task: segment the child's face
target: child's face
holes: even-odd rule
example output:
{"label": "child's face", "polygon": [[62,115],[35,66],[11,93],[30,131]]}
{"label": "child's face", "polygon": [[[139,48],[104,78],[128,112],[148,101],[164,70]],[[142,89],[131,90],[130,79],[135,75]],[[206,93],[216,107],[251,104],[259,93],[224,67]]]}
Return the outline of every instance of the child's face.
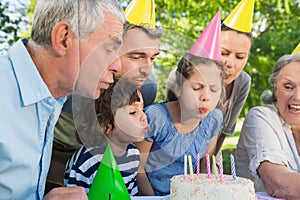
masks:
{"label": "child's face", "polygon": [[148,130],[148,125],[147,118],[143,110],[144,105],[143,100],[141,94],[140,95],[140,102],[136,102],[132,105],[128,105],[117,110],[115,117],[115,125],[114,129],[110,135],[110,137],[114,137],[114,140],[119,142],[122,143],[139,142],[143,140],[144,139],[144,135]]}
{"label": "child's face", "polygon": [[213,110],[216,106],[220,98],[222,85],[221,82],[221,73],[215,64],[205,65],[201,64],[195,68],[194,72],[188,80],[184,81],[180,96],[180,104],[183,111],[188,116],[193,118],[202,119],[207,116],[207,114]]}

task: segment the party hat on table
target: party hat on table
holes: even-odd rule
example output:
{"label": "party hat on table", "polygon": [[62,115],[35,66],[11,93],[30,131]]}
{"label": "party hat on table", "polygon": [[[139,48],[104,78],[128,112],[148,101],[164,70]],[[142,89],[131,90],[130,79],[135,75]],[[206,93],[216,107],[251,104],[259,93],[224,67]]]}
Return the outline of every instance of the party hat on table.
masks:
{"label": "party hat on table", "polygon": [[119,169],[112,152],[109,143],[106,148],[105,152],[102,158],[101,164],[100,164],[92,185],[88,194],[88,199],[91,200],[118,200],[122,199],[126,200],[130,200],[130,196],[128,192]]}
{"label": "party hat on table", "polygon": [[132,0],[124,12],[125,14],[126,20],[132,24],[142,26],[148,26],[152,28],[155,28],[155,4],[154,0]]}
{"label": "party hat on table", "polygon": [[196,56],[212,59],[214,60],[221,61],[221,28],[220,11],[217,12],[217,13],[211,21],[207,26],[198,39],[192,47],[189,53]]}
{"label": "party hat on table", "polygon": [[223,23],[228,27],[242,32],[251,32],[252,20],[253,16],[254,4],[254,0],[242,0],[234,9],[224,21]]}
{"label": "party hat on table", "polygon": [[295,48],[291,54],[292,55],[293,55],[300,52],[300,41],[299,43],[296,48]]}

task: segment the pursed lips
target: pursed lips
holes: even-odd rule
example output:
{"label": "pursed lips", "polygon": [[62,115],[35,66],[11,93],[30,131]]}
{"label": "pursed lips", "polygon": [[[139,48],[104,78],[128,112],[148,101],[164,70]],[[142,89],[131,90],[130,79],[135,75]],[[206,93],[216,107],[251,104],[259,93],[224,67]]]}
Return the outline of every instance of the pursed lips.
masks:
{"label": "pursed lips", "polygon": [[199,110],[200,114],[203,114],[208,112],[208,108],[204,107],[200,107]]}

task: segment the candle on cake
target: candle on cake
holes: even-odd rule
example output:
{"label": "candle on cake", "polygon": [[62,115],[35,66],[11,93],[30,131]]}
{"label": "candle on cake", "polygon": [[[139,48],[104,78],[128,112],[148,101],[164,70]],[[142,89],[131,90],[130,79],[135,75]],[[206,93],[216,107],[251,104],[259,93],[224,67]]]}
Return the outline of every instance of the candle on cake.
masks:
{"label": "candle on cake", "polygon": [[216,160],[215,155],[212,155],[213,169],[214,176],[215,175],[219,174],[218,173],[216,164]]}
{"label": "candle on cake", "polygon": [[207,172],[207,177],[210,178],[211,178],[211,174],[210,163],[210,159],[209,154],[206,154],[206,158]]}
{"label": "candle on cake", "polygon": [[221,150],[218,154],[218,158],[219,172],[219,178],[222,183],[223,180],[223,162],[222,158],[222,154]]}
{"label": "candle on cake", "polygon": [[193,168],[191,155],[188,155],[188,160],[190,172],[190,177],[193,178]]}
{"label": "candle on cake", "polygon": [[196,174],[199,175],[200,173],[200,156],[199,152],[196,156]]}
{"label": "candle on cake", "polygon": [[184,174],[186,177],[187,173],[187,156],[185,153],[184,158]]}
{"label": "candle on cake", "polygon": [[236,180],[236,173],[235,166],[234,157],[231,152],[230,156],[231,170],[233,180]]}

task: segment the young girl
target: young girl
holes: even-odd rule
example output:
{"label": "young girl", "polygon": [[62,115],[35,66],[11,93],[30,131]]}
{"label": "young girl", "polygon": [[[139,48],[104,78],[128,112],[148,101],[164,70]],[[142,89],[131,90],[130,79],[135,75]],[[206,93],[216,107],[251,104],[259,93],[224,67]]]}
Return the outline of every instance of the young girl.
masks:
{"label": "young girl", "polygon": [[149,126],[149,131],[145,138],[149,141],[153,142],[145,168],[149,180],[156,195],[167,195],[170,191],[170,179],[175,175],[184,173],[184,155],[188,154],[192,156],[194,170],[196,165],[195,160],[198,153],[203,157],[211,138],[220,131],[222,122],[222,114],[220,110],[215,109],[224,92],[223,81],[223,65],[219,62],[206,58],[199,57],[188,53],[180,60],[176,72],[176,79],[174,85],[174,93],[177,99],[172,99],[175,101],[164,102],[147,107],[145,112],[148,118]]}
{"label": "young girl", "polygon": [[[121,79],[114,84],[110,86],[107,90],[103,90],[100,98],[95,101],[95,106],[97,118],[100,125],[99,127],[107,137],[119,168],[128,191],[131,196],[136,195],[138,192],[136,177],[140,159],[140,154],[137,148],[131,142],[138,142],[144,139],[144,135],[147,131],[148,124],[145,113],[143,111],[143,100],[141,94],[137,89],[137,86],[125,79]],[[81,186],[85,188],[86,193],[88,193],[93,181],[99,166],[106,147],[106,145],[98,144],[102,147],[94,147],[88,148],[83,146],[77,150],[67,164],[64,180],[65,186]],[[86,126],[92,127],[92,125],[86,124]]]}

